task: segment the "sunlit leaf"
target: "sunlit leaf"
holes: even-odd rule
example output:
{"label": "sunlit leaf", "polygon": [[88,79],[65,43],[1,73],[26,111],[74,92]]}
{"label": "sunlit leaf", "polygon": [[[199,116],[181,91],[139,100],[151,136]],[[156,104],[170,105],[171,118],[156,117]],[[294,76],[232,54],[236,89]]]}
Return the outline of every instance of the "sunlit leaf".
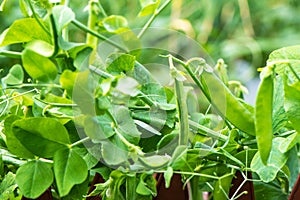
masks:
{"label": "sunlit leaf", "polygon": [[70,149],[62,149],[58,151],[57,151],[54,156],[54,172],[57,185],[60,196],[62,197],[68,194],[72,188],[75,184],[79,184],[85,181],[87,177],[88,173],[88,168],[85,162],[74,150]]}
{"label": "sunlit leaf", "polygon": [[128,24],[127,19],[121,16],[115,15],[111,15],[111,16],[104,18],[102,22],[105,29],[110,32],[115,33],[119,33],[127,29],[128,29]]}
{"label": "sunlit leaf", "polygon": [[60,5],[56,5],[58,6],[53,7],[52,11],[53,17],[54,15],[55,24],[57,28],[58,33],[61,33],[64,27],[68,25],[71,21],[75,19],[75,15],[73,11],[69,8],[65,6]]}
{"label": "sunlit leaf", "polygon": [[8,74],[3,79],[2,77],[2,82],[7,85],[17,85],[22,83],[24,78],[24,73],[21,65],[17,64],[15,65],[10,69]]}
{"label": "sunlit leaf", "polygon": [[38,160],[34,160],[28,162],[20,167],[17,171],[16,176],[16,181],[22,192],[25,197],[35,199],[38,197],[48,189],[51,185],[53,181],[53,175],[51,167],[51,165]]}

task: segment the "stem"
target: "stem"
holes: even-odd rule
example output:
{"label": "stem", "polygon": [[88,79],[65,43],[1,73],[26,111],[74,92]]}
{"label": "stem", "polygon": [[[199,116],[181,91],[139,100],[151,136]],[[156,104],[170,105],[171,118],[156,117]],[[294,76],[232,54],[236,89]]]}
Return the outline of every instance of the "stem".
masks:
{"label": "stem", "polygon": [[[221,178],[219,177],[218,177],[210,175],[200,173],[194,172],[178,171],[174,171],[172,172],[176,174],[187,175],[197,176],[209,178],[213,179],[218,180]],[[165,170],[159,170],[161,171],[156,171],[156,173],[164,173],[167,171]]]}
{"label": "stem", "polygon": [[82,139],[78,141],[77,141],[74,143],[70,145],[70,149],[71,148],[75,146],[79,146],[77,145],[83,144],[83,143],[88,141],[92,139],[88,138],[90,137],[86,137]]}
{"label": "stem", "polygon": [[[134,150],[134,152],[135,152],[140,156],[144,156],[144,152],[136,146],[132,144],[119,132],[117,128],[114,128],[114,132],[115,131],[117,135],[120,139],[129,149],[130,150]],[[116,123],[115,125],[117,125]]]}
{"label": "stem", "polygon": [[75,104],[67,104],[57,103],[47,102],[43,100],[36,98],[38,97],[33,97],[34,99],[48,105],[48,106],[52,106],[65,107],[76,107],[79,105]]}
{"label": "stem", "polygon": [[103,7],[100,1],[101,0],[98,0],[98,7],[100,8],[101,12],[105,18],[106,17],[108,16]]}
{"label": "stem", "polygon": [[86,26],[80,22],[75,19],[76,20],[72,20],[72,23],[79,28],[84,31],[91,34],[92,35],[100,39],[105,41],[113,46],[126,53],[128,52],[128,50],[124,48],[115,42],[111,40],[105,36],[98,33],[92,30],[91,30]]}
{"label": "stem", "polygon": [[33,6],[30,0],[27,0],[27,2],[29,5],[30,9],[32,12],[32,14],[34,18],[43,30],[51,37],[51,33],[49,31],[44,25],[39,18],[39,17],[35,11]]}
{"label": "stem", "polygon": [[3,90],[10,89],[20,89],[26,87],[47,87],[56,88],[60,88],[61,90],[62,86],[61,85],[55,84],[20,84],[22,85],[7,86],[6,88],[2,88]]}
{"label": "stem", "polygon": [[139,33],[137,37],[137,38],[141,38],[144,34],[146,31],[150,26],[155,19],[168,5],[172,0],[167,0],[158,10],[154,12],[154,13],[151,17],[147,22]]}
{"label": "stem", "polygon": [[189,124],[191,127],[192,128],[199,130],[202,132],[207,133],[207,136],[213,137],[214,138],[219,139],[223,141],[227,141],[228,139],[228,137],[212,130],[191,120],[189,120]]}
{"label": "stem", "polygon": [[[98,18],[95,8],[95,4],[98,2],[95,0],[90,0],[89,3],[89,9],[88,24],[88,28],[91,30],[96,32],[96,26]],[[90,57],[89,62],[90,64],[93,63],[96,57],[96,53],[98,41],[98,38],[96,37],[92,34],[89,33],[87,34],[86,43],[91,46],[93,50]]]}
{"label": "stem", "polygon": [[57,29],[54,18],[53,14],[51,14],[50,17],[51,25],[53,34],[54,50],[51,56],[52,57],[56,56],[59,50],[58,37]]}
{"label": "stem", "polygon": [[0,102],[0,105],[5,102],[9,102],[8,101],[13,99],[17,97],[19,97],[32,92],[36,92],[36,89],[32,89],[32,90],[27,91],[23,93],[21,93],[17,95],[7,98]]}
{"label": "stem", "polygon": [[22,53],[18,52],[3,50],[0,51],[0,56],[4,56],[17,59],[21,59],[21,57]]}

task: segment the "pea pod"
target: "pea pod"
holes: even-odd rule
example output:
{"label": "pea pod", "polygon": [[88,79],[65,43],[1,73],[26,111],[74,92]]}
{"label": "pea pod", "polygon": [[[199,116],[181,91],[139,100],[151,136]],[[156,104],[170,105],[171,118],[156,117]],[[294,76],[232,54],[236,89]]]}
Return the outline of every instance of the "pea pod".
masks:
{"label": "pea pod", "polygon": [[[202,91],[212,105],[218,112],[222,117],[226,119],[236,127],[242,131],[250,135],[255,136],[255,132],[254,117],[252,113],[236,98],[226,86],[213,72],[212,68],[206,64],[203,59],[194,58],[190,60],[186,63],[178,59],[173,57],[173,60],[177,62],[183,66],[187,71],[193,80]],[[203,70],[199,70],[201,71],[200,81],[196,76],[192,70],[190,64],[193,61],[198,61],[199,65],[203,65]]]}
{"label": "pea pod", "polygon": [[272,121],[272,115],[273,95],[273,91],[274,85],[272,73],[272,67],[267,67],[262,70],[261,76],[261,83],[260,83],[256,99],[255,108],[255,127],[257,143],[260,156],[263,163],[266,164],[268,160],[271,151],[272,145],[273,134]]}
{"label": "pea pod", "polygon": [[242,131],[246,133],[254,136],[255,134],[254,118],[252,113],[238,100],[218,77],[213,73],[204,71],[201,75],[201,82],[204,87],[208,89],[208,99],[214,107],[219,113],[221,115],[225,118],[236,127]]}

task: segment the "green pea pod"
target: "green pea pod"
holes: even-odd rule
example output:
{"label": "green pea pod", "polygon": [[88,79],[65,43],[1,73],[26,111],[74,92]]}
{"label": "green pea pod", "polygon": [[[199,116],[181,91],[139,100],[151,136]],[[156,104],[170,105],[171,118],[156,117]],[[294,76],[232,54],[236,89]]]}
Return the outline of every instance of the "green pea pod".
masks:
{"label": "green pea pod", "polygon": [[231,123],[236,127],[247,134],[255,136],[255,132],[254,119],[253,114],[238,100],[218,77],[214,73],[205,71],[201,75],[201,81],[203,86],[208,89],[209,97],[208,97],[211,103],[217,111]]}
{"label": "green pea pod", "polygon": [[[186,63],[178,59],[173,57],[174,61],[182,65],[187,71],[193,80],[202,91],[209,101],[222,117],[226,119],[236,127],[242,131],[250,135],[255,136],[255,131],[254,118],[253,113],[249,110],[239,101],[237,97],[235,97],[222,81],[213,73],[213,69],[205,63],[204,59],[198,58],[192,58]],[[198,65],[202,65],[203,67],[201,71],[200,76],[201,82],[193,71],[190,65],[193,61],[198,62]]]}
{"label": "green pea pod", "polygon": [[272,145],[273,134],[272,123],[272,115],[273,95],[273,91],[274,85],[272,73],[272,67],[265,67],[261,74],[261,83],[260,83],[256,99],[255,108],[255,126],[256,136],[258,147],[259,152],[261,159],[264,164],[267,164],[268,159],[271,151]]}

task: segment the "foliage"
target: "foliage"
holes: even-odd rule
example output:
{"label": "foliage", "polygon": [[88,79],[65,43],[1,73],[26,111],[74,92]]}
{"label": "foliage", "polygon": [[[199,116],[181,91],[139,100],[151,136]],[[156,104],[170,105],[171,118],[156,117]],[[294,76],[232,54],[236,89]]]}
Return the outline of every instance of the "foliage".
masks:
{"label": "foliage", "polygon": [[[286,47],[271,53],[265,67],[261,71],[261,81],[254,108],[243,100],[244,87],[239,82],[229,80],[225,63],[220,59],[216,66],[210,65],[200,57],[186,58],[179,53],[157,48],[150,49],[151,56],[160,63],[168,65],[167,76],[170,80],[168,84],[161,84],[152,73],[151,67],[147,66],[147,47],[143,47],[143,39],[153,22],[172,1],[140,1],[140,12],[135,13],[140,17],[148,17],[148,21],[137,33],[130,28],[130,21],[123,16],[108,13],[99,1],[90,1],[86,8],[89,12],[86,26],[78,20],[75,10],[68,6],[68,1],[41,1],[21,0],[19,6],[25,18],[16,20],[0,35],[0,46],[8,48],[0,50],[0,55],[18,60],[18,64],[11,65],[9,70],[1,80],[1,100],[0,105],[1,129],[0,158],[1,199],[18,198],[22,195],[28,198],[36,198],[50,188],[56,198],[83,199],[87,194],[89,179],[99,172],[106,181],[96,185],[96,189],[89,195],[100,195],[105,199],[151,199],[157,195],[154,173],[163,173],[168,187],[174,174],[181,174],[184,182],[191,184],[193,198],[203,191],[211,192],[215,199],[236,199],[244,191],[236,191],[232,197],[228,196],[232,178],[237,170],[243,173],[253,172],[256,180],[250,180],[243,174],[246,180],[253,181],[257,188],[266,188],[266,196],[275,193],[284,199],[289,192],[299,171],[297,159],[299,136],[300,83],[299,46]],[[83,32],[86,38],[86,42],[71,39],[71,30],[75,28]],[[21,51],[14,51],[9,47],[20,44]],[[260,195],[262,190],[257,190],[255,195]]]}

